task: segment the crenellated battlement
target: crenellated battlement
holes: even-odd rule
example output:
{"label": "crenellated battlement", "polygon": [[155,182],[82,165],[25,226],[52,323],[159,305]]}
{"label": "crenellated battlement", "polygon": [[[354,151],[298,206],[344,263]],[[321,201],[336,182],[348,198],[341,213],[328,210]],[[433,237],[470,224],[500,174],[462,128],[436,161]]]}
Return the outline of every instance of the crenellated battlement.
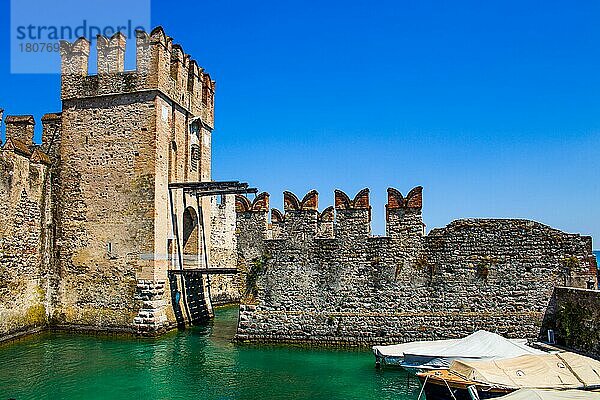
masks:
{"label": "crenellated battlement", "polygon": [[369,197],[370,191],[366,188],[357,193],[357,194],[352,201],[347,194],[340,190],[335,190],[335,210],[346,210],[371,209]]}
{"label": "crenellated battlement", "polygon": [[91,44],[89,40],[83,37],[79,37],[75,42],[71,43],[67,41],[60,41],[61,69],[61,76],[86,76],[88,73],[88,68],[90,49]]}
{"label": "crenellated battlement", "polygon": [[288,191],[283,192],[284,198],[284,209],[286,212],[291,211],[300,211],[304,210],[317,211],[318,209],[318,193],[316,190],[312,190],[304,196],[304,198],[300,201],[296,195]]}
{"label": "crenellated battlement", "polygon": [[[253,213],[262,214],[253,218],[261,218],[269,228],[265,235],[266,239],[283,239],[292,237],[342,239],[356,235],[370,236],[371,228],[371,209],[369,189],[363,189],[351,199],[346,193],[340,190],[335,191],[335,206],[329,206],[319,213],[319,193],[315,190],[311,190],[301,200],[293,193],[286,190],[283,194],[284,213],[277,209],[272,209],[270,215],[270,222],[268,212],[268,194],[262,193],[252,203],[247,197],[240,195],[236,196],[236,210],[241,219],[248,218],[242,214]],[[397,190],[392,188],[388,189],[388,197],[386,225],[388,236],[396,238],[400,237],[413,236],[418,240],[423,237],[423,224],[421,216],[422,200],[422,187],[415,187],[405,197]]]}
{"label": "crenellated battlement", "polygon": [[82,37],[71,43],[64,41],[60,42],[62,85],[61,100],[68,100],[156,90],[203,122],[212,129],[214,125],[214,96],[216,85],[208,73],[204,71],[190,55],[185,53],[181,45],[173,43],[173,39],[166,35],[162,27],[157,27],[149,34],[143,31],[136,31],[136,69],[132,71],[125,71],[124,64],[127,38],[120,31],[109,38],[98,34],[96,47],[98,71],[96,75],[89,75],[90,40]]}
{"label": "crenellated battlement", "polygon": [[261,259],[264,264],[262,271],[257,275],[252,293],[241,301],[237,339],[243,341],[362,345],[463,336],[477,329],[493,327],[501,334],[518,337],[537,338],[554,286],[588,287],[596,285],[597,271],[591,238],[562,232],[533,221],[509,219],[458,220],[425,236],[422,218],[422,187],[418,186],[405,195],[389,187],[386,208],[386,237],[370,236],[371,207],[368,189],[361,190],[353,199],[341,190],[335,190],[335,205],[318,212],[318,193],[312,190],[301,200],[291,192],[284,192],[284,213],[272,209],[269,225],[267,208],[257,209],[247,199],[240,197],[237,202],[246,206],[238,208],[238,265],[243,269]]}
{"label": "crenellated battlement", "polygon": [[41,148],[45,153],[54,158],[58,155],[60,148],[60,144],[62,133],[62,113],[48,113],[42,116],[42,143]]}
{"label": "crenellated battlement", "polygon": [[404,197],[400,192],[393,188],[388,188],[388,201],[386,207],[386,234],[391,237],[399,237],[406,236],[415,237],[419,235],[423,236],[425,227],[422,221],[422,194],[423,188],[420,186],[414,188]]}
{"label": "crenellated battlement", "polygon": [[256,196],[256,197],[252,202],[245,196],[240,195],[236,195],[235,201],[236,201],[236,213],[253,212],[268,212],[269,208],[269,200],[270,196],[267,192],[263,192]]}
{"label": "crenellated battlement", "polygon": [[420,209],[422,208],[422,192],[423,188],[420,186],[414,188],[410,191],[406,197],[405,197],[397,190],[393,188],[388,188],[388,203],[386,209],[390,210],[399,209],[405,209],[409,208]]}
{"label": "crenellated battlement", "polygon": [[34,116],[30,115],[10,115],[5,117],[6,133],[6,137],[7,139],[17,140],[29,146],[33,144],[33,140],[35,124]]}
{"label": "crenellated battlement", "polygon": [[[8,115],[4,120],[6,128],[6,139],[2,146],[2,151],[14,154],[19,157],[24,157],[34,164],[51,165],[51,160],[44,147],[33,142],[35,123],[35,118],[31,115]],[[50,119],[46,114],[42,120],[44,128],[44,132],[47,132]]]}
{"label": "crenellated battlement", "polygon": [[126,37],[120,32],[118,32],[110,38],[100,35],[97,36],[97,66],[98,74],[104,74],[119,73],[124,71],[124,61],[126,42]]}
{"label": "crenellated battlement", "polygon": [[[185,190],[172,189],[172,184],[211,182],[211,160],[215,82],[194,60],[159,27],[148,33],[141,31],[128,38],[121,33],[60,43],[62,110],[42,116],[41,143],[34,143],[34,134],[39,122],[30,115],[4,117],[0,108],[0,122],[6,122],[6,139],[0,146],[0,227],[0,270],[12,271],[3,277],[12,289],[2,294],[0,305],[0,339],[23,330],[54,324],[92,329],[142,332],[142,328],[152,328],[152,335],[180,322],[171,310],[171,292],[164,289],[168,269],[195,261],[214,266],[233,267],[237,259],[236,246],[235,227],[234,201],[231,196],[198,199]],[[257,217],[269,210],[269,195],[261,194],[255,201],[238,203],[237,209],[256,212],[246,214],[250,233],[267,231],[266,219]],[[237,279],[212,279],[212,295],[225,294],[227,299],[237,299]],[[135,296],[130,288],[141,285],[157,293],[153,299]],[[127,51],[135,51],[136,65],[133,70],[126,70]],[[97,73],[91,73],[90,56],[97,60]],[[40,316],[40,320],[31,320],[29,306]],[[37,302],[41,290],[47,294]],[[200,208],[207,211],[198,218]],[[183,282],[169,280],[169,285]]]}

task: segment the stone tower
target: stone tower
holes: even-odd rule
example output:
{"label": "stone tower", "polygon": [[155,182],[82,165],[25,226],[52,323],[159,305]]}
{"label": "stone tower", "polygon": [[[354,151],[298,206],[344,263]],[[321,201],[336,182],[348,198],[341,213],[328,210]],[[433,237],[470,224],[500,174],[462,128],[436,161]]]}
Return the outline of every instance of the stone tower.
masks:
{"label": "stone tower", "polygon": [[159,26],[150,33],[136,32],[136,71],[124,71],[125,38],[120,32],[109,38],[99,36],[97,48],[98,74],[88,75],[90,42],[83,37],[73,43],[61,42],[62,73],[61,92],[62,106],[60,143],[58,153],[60,175],[56,192],[57,252],[56,268],[60,277],[54,289],[59,301],[53,313],[54,324],[78,328],[159,332],[175,324],[166,270],[185,261],[199,262],[210,249],[199,242],[201,228],[210,237],[210,214],[201,211],[210,209],[210,199],[198,200],[168,186],[173,183],[211,181],[211,135],[214,124],[214,101],[215,83]]}

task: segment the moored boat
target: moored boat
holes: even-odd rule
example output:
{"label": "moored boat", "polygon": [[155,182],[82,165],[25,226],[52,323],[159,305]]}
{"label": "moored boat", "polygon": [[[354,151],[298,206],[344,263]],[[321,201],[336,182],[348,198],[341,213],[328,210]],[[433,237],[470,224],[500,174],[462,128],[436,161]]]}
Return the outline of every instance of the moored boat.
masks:
{"label": "moored boat", "polygon": [[453,360],[490,360],[515,357],[528,354],[543,354],[545,353],[526,345],[526,340],[516,339],[507,339],[494,333],[481,330],[460,339],[412,342],[395,345],[373,347],[373,352],[375,356],[377,366],[392,366],[415,370],[424,370],[448,368]]}
{"label": "moored boat", "polygon": [[[488,385],[466,379],[455,374],[448,369],[436,370],[416,374],[422,382],[423,388],[423,392],[428,400],[465,400],[488,399],[497,398],[508,394],[514,391],[514,388],[505,388]],[[478,393],[476,398],[473,393]],[[420,395],[419,400],[423,399]]]}
{"label": "moored boat", "polygon": [[497,398],[521,389],[585,390],[600,389],[600,362],[596,360],[573,353],[565,352],[563,353],[536,355],[526,355],[513,358],[489,361],[461,361],[455,360],[448,370],[433,370],[417,374],[423,385],[423,391],[429,400],[472,400]]}

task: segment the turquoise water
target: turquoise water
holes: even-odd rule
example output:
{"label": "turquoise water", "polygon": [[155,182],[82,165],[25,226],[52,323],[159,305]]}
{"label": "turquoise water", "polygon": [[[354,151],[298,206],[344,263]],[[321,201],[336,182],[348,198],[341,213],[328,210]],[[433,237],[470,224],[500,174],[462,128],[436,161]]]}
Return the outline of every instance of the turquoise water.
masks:
{"label": "turquoise water", "polygon": [[216,311],[216,319],[206,326],[173,333],[157,339],[124,338],[51,333],[39,335],[10,344],[0,345],[0,399],[174,399],[325,399],[400,400],[417,399],[420,386],[414,377],[410,378],[402,371],[379,371],[374,368],[374,359],[368,351],[355,351],[312,350],[299,348],[238,346],[231,343],[237,324],[237,308],[230,307]]}
{"label": "turquoise water", "polygon": [[596,258],[598,266],[600,267],[600,251],[596,251],[592,252],[596,255]]}

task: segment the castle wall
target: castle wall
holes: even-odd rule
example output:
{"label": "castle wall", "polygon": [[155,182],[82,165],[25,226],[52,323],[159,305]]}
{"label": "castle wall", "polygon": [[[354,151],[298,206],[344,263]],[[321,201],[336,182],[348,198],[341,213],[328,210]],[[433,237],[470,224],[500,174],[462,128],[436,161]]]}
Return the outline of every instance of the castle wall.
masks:
{"label": "castle wall", "polygon": [[[54,328],[119,331],[155,334],[190,320],[190,310],[194,306],[196,315],[210,316],[212,312],[208,290],[209,279],[199,274],[187,278],[167,272],[172,269],[203,268],[207,257],[218,267],[232,267],[236,260],[234,199],[224,208],[215,207],[210,198],[199,199],[182,189],[169,185],[211,180],[211,137],[214,124],[214,101],[215,81],[159,27],[150,33],[136,32],[136,70],[124,71],[125,37],[119,32],[110,38],[99,36],[95,50],[85,38],[60,44],[62,113],[48,114],[42,118],[42,145],[32,146],[35,121],[32,116],[10,116],[6,117],[7,139],[2,155],[0,198],[4,212],[0,219],[7,228],[1,235],[0,271],[3,280],[0,284],[0,336],[49,322]],[[216,276],[212,282],[217,302],[229,302],[239,300],[238,279]],[[88,69],[90,56],[97,56],[98,73],[90,76]],[[192,233],[183,232],[188,223],[191,215],[196,228]],[[205,248],[201,240],[203,232],[210,239]],[[39,189],[40,179],[44,182],[44,189]]]}
{"label": "castle wall", "polygon": [[[371,208],[368,189],[351,198],[337,190],[334,205],[319,213],[317,192],[311,191],[301,200],[288,191],[284,195],[284,214],[274,209],[269,220],[269,194],[261,193],[253,201],[241,196],[227,196],[223,204],[210,197],[199,199],[182,188],[169,185],[211,181],[211,137],[214,124],[214,81],[158,27],[150,34],[137,32],[137,70],[124,72],[125,41],[121,34],[97,40],[98,75],[88,75],[90,44],[84,39],[61,44],[63,113],[44,115],[41,147],[31,144],[35,122],[31,116],[6,117],[7,139],[0,156],[0,339],[48,325],[70,329],[103,330],[156,334],[179,324],[211,316],[211,296],[216,305],[241,300],[238,336],[239,340],[300,342],[357,345],[461,336],[484,327],[513,337],[538,337],[544,316],[552,315],[552,292],[557,285],[581,288],[597,284],[591,238],[565,233],[529,220],[458,220],[425,236],[422,218],[422,187],[411,190],[406,197],[394,189],[388,189],[386,237],[371,236]],[[183,277],[168,270],[205,268],[205,258],[212,267],[240,267],[240,276],[205,276],[197,272]],[[557,320],[557,329],[577,346],[586,347],[589,336],[572,338],[568,324]],[[569,293],[556,301],[574,302],[581,300]],[[184,231],[190,228],[190,217],[198,226],[187,237]],[[202,233],[209,239],[205,249]]]}
{"label": "castle wall", "polygon": [[[210,267],[219,268],[234,268],[237,262],[236,220],[235,203],[235,196],[231,195],[226,195],[223,200],[217,196],[211,198],[211,210],[210,215],[211,219],[212,233],[210,237]],[[211,298],[213,305],[220,305],[239,302],[241,294],[241,279],[239,275],[212,275],[210,278],[210,288]]]}
{"label": "castle wall", "polygon": [[[214,122],[213,103],[215,84],[210,78],[160,27],[150,33],[136,32],[136,71],[124,71],[125,38],[120,34],[97,40],[98,75],[87,75],[91,44],[83,38],[71,43],[61,42],[62,70],[61,97],[63,101],[62,126],[63,136],[59,154],[62,165],[60,183],[60,213],[57,217],[60,225],[60,299],[52,323],[71,328],[119,330],[146,333],[162,332],[179,322],[171,304],[186,285],[182,277],[168,278],[168,269],[199,268],[210,245],[205,251],[200,239],[203,230],[210,238],[211,224],[210,212],[210,199],[199,200],[180,189],[169,188],[170,183],[210,181],[210,136]],[[191,235],[189,244],[184,243],[185,212],[204,221]],[[184,309],[183,302],[174,308]]]}
{"label": "castle wall", "polygon": [[25,144],[29,145],[33,142],[34,130],[35,122],[32,116],[7,116],[5,120],[6,130],[6,139],[16,139]]}
{"label": "castle wall", "polygon": [[103,98],[68,100],[63,103],[61,156],[62,162],[60,212],[60,236],[59,240],[61,271],[60,302],[53,317],[58,325],[75,325],[108,329],[126,328],[130,326],[139,308],[135,295],[138,277],[151,278],[154,270],[155,164],[156,146],[154,132],[156,101],[148,92]]}
{"label": "castle wall", "polygon": [[[25,148],[14,147],[9,140],[0,152],[0,340],[39,329],[47,325],[47,315],[50,310],[49,304],[50,292],[48,276],[49,266],[49,255],[52,249],[52,228],[51,219],[52,197],[48,164],[30,159],[33,153],[31,143],[23,143]],[[27,149],[31,151],[20,152]]]}
{"label": "castle wall", "polygon": [[600,291],[565,287],[559,287],[554,290],[551,304],[546,313],[542,332],[545,336],[548,329],[552,329],[555,334],[556,343],[586,354],[596,358],[600,357],[600,332],[597,325],[600,318]]}
{"label": "castle wall", "polygon": [[[319,238],[314,233],[318,220],[313,209],[304,205],[290,207],[284,216],[284,235],[254,243],[238,239],[238,253],[267,259],[256,275],[256,297],[243,299],[237,337],[240,341],[303,342],[318,344],[361,345],[459,337],[482,328],[513,337],[537,338],[554,287],[567,281],[574,286],[585,287],[589,279],[595,283],[596,269],[589,237],[567,234],[532,221],[514,220],[459,220],[424,237],[421,213],[421,191],[418,187],[405,198],[393,189],[389,191],[387,210],[387,237],[370,236],[370,207],[367,192],[363,191],[352,201],[343,193],[336,193],[334,238]],[[247,237],[270,237],[261,230],[267,213],[241,209],[238,215],[238,230],[256,227],[254,233],[246,232]],[[246,223],[253,220],[261,220],[257,225]]]}
{"label": "castle wall", "polygon": [[266,254],[266,240],[273,237],[273,233],[268,222],[269,200],[269,195],[263,192],[251,203],[245,196],[235,196],[236,224],[237,262],[239,270],[247,272],[250,268],[253,262]]}
{"label": "castle wall", "polygon": [[72,43],[62,41],[60,50],[63,62],[61,68],[62,77],[61,96],[63,100],[114,95],[124,93],[137,93],[147,91],[156,91],[187,109],[191,115],[201,117],[203,123],[212,131],[214,124],[214,94],[216,86],[208,74],[177,45],[165,33],[161,27],[157,27],[150,34],[140,31],[136,32],[136,71],[123,71],[124,58],[119,55],[125,51],[124,37],[119,32],[110,38],[101,38],[95,55],[98,59],[101,67],[97,75],[88,75],[88,69],[90,53],[90,42],[82,37]]}

